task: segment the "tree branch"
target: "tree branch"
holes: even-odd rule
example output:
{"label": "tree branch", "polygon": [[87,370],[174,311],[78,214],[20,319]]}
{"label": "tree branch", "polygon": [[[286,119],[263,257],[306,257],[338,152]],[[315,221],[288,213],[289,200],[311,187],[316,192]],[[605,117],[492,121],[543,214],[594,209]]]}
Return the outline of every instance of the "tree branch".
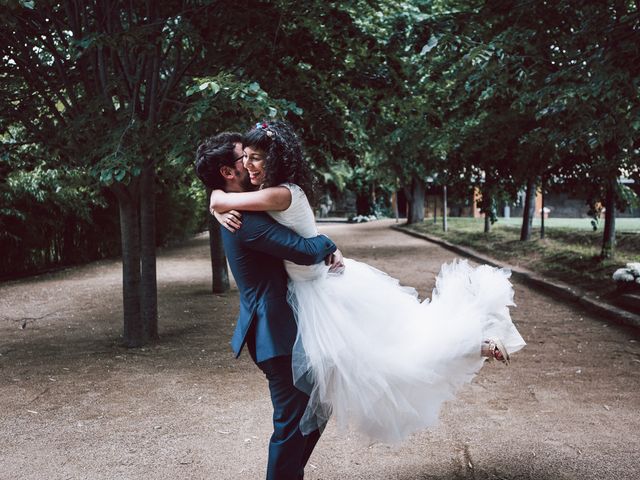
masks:
{"label": "tree branch", "polygon": [[163,93],[161,102],[159,108],[159,112],[161,112],[168,97],[168,96],[175,86],[184,76],[193,63],[198,59],[200,51],[199,47],[186,64],[182,68],[178,70],[178,66],[174,69],[174,73],[169,80],[166,85]]}

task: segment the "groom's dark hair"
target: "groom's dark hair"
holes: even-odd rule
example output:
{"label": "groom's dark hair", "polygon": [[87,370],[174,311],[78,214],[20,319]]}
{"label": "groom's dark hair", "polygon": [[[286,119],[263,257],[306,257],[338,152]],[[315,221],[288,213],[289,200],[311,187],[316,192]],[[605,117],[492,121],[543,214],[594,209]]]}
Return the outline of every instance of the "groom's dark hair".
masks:
{"label": "groom's dark hair", "polygon": [[214,189],[221,189],[225,186],[225,182],[220,173],[220,167],[227,166],[233,167],[235,159],[234,154],[235,143],[241,143],[243,138],[242,134],[235,132],[223,132],[214,136],[206,138],[197,148],[195,162],[195,172],[199,179],[204,183],[207,188]]}

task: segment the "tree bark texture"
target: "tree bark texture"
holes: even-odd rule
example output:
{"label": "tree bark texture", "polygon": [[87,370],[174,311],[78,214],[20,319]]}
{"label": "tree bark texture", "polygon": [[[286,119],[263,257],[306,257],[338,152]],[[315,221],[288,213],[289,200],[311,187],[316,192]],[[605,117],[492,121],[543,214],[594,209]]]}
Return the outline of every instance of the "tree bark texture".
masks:
{"label": "tree bark texture", "polygon": [[227,263],[222,241],[220,229],[222,228],[211,214],[209,221],[209,238],[211,258],[212,276],[212,293],[223,293],[228,291],[230,287]]}
{"label": "tree bark texture", "polygon": [[143,168],[141,176],[140,191],[140,223],[141,245],[141,312],[144,329],[144,337],[145,341],[158,338],[157,286],[156,259],[156,225],[155,206],[156,202],[155,191],[155,181],[156,175],[152,164]]}
{"label": "tree bark texture", "polygon": [[[217,221],[213,215],[208,215],[209,220],[208,224],[210,252],[212,273],[212,293],[222,293],[227,292],[230,288],[228,271],[226,258],[223,246],[220,228],[223,228]],[[206,198],[208,211],[209,198],[211,193],[208,189]]]}
{"label": "tree bark texture", "polygon": [[607,184],[607,188],[605,202],[605,221],[601,254],[601,258],[613,259],[615,252],[616,235],[615,224],[616,219],[615,208],[615,201],[617,185],[617,179],[610,179]]}
{"label": "tree bark texture", "polygon": [[448,231],[448,222],[447,207],[448,203],[447,194],[447,187],[445,184],[443,187],[443,231],[446,232]]}
{"label": "tree bark texture", "polygon": [[434,195],[433,215],[433,223],[436,224],[437,224],[437,213],[438,201],[437,196]]}
{"label": "tree bark texture", "polygon": [[484,233],[487,234],[491,232],[491,216],[490,212],[484,212]]}
{"label": "tree bark texture", "polygon": [[531,177],[527,181],[525,201],[521,230],[520,241],[526,241],[530,239],[533,219],[535,212],[536,184],[535,178]]}
{"label": "tree bark texture", "polygon": [[407,218],[407,223],[409,224],[420,223],[424,221],[424,210],[425,192],[426,188],[424,183],[419,179],[413,177],[410,189],[409,204],[409,210]]}
{"label": "tree bark texture", "polygon": [[124,322],[123,339],[126,346],[131,348],[143,345],[145,341],[145,331],[141,315],[141,284],[140,253],[140,232],[139,213],[136,196],[132,196],[128,189],[118,195],[120,218],[122,253],[123,275],[123,304]]}
{"label": "tree bark texture", "polygon": [[358,192],[356,196],[356,214],[366,216],[371,215],[373,212],[371,194],[368,189],[363,192]]}
{"label": "tree bark texture", "polygon": [[543,239],[545,238],[545,182],[544,177],[541,181],[541,219],[540,238]]}

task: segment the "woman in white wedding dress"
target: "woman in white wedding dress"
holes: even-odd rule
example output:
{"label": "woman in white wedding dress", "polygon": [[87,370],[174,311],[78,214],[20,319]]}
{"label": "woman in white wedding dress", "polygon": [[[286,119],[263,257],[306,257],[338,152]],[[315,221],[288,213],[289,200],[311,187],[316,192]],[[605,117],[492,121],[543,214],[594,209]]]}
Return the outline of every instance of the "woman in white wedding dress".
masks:
{"label": "woman in white wedding dress", "polygon": [[[298,334],[293,354],[293,372],[295,384],[312,386],[309,404],[301,422],[303,434],[323,427],[332,415],[340,427],[349,427],[371,440],[395,443],[405,439],[410,433],[435,424],[444,401],[452,398],[460,386],[471,381],[488,357],[507,363],[510,354],[522,348],[525,343],[510,319],[508,307],[513,305],[513,292],[507,271],[486,266],[473,268],[464,260],[444,265],[437,278],[432,299],[419,302],[415,289],[403,286],[386,274],[356,260],[344,259],[344,272],[332,275],[326,265],[302,266],[287,262],[290,299],[298,324]],[[227,193],[217,190],[211,195],[211,207],[223,225],[233,231],[241,226],[241,210],[266,211],[277,221],[305,237],[318,235],[315,219],[306,194],[312,192],[311,173],[304,161],[300,143],[288,123],[277,121],[257,124],[245,137],[244,163],[253,184],[261,188],[255,192]]]}

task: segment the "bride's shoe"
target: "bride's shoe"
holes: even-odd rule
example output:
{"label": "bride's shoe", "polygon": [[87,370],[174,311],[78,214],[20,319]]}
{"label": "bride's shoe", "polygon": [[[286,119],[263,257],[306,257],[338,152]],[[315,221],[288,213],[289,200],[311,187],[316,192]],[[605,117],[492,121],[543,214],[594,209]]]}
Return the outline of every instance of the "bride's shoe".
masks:
{"label": "bride's shoe", "polygon": [[510,360],[510,357],[508,352],[502,341],[498,339],[490,339],[484,341],[481,347],[481,355],[484,357],[492,358],[497,360],[508,365]]}

